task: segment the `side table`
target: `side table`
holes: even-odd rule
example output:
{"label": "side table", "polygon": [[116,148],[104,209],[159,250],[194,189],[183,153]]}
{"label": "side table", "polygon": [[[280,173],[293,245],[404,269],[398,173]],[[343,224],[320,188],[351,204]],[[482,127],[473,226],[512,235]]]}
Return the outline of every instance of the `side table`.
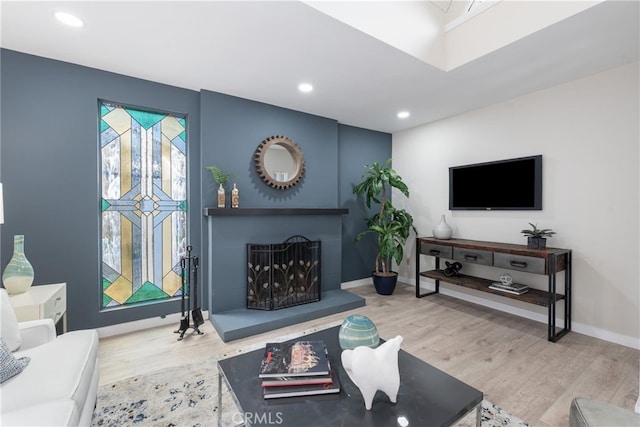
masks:
{"label": "side table", "polygon": [[53,320],[56,325],[56,330],[59,334],[67,332],[66,308],[66,283],[56,283],[58,284],[39,285],[31,286],[25,293],[10,295],[10,299],[19,322],[49,318]]}

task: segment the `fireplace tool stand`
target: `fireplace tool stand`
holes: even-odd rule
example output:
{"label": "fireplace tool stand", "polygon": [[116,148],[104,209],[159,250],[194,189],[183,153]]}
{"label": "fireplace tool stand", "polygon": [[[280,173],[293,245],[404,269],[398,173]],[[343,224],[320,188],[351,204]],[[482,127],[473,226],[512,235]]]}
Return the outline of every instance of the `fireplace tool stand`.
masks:
{"label": "fireplace tool stand", "polygon": [[[198,304],[198,271],[199,257],[191,255],[192,245],[187,246],[187,257],[181,257],[180,263],[181,267],[182,286],[181,299],[181,308],[182,314],[179,329],[173,332],[179,334],[178,341],[182,340],[187,330],[192,329],[198,335],[205,334],[199,330],[199,326],[204,323],[202,312]],[[188,295],[188,303],[191,307],[191,312],[185,300]]]}

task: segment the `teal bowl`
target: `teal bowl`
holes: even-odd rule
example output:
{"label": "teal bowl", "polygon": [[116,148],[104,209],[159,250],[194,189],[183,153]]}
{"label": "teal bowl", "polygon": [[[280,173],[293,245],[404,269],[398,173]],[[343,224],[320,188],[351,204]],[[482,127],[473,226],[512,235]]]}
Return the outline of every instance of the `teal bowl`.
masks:
{"label": "teal bowl", "polygon": [[339,344],[343,350],[352,349],[359,346],[366,346],[372,348],[376,348],[379,343],[379,336],[378,331],[374,323],[366,316],[358,314],[354,314],[346,318],[343,322],[339,330]]}

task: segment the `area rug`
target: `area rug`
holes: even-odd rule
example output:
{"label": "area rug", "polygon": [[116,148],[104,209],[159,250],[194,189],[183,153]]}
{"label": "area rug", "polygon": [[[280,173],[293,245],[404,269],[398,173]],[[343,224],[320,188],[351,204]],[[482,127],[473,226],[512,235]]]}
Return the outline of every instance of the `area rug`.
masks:
{"label": "area rug", "polygon": [[[218,376],[216,360],[212,358],[204,362],[187,364],[172,369],[130,378],[110,384],[101,385],[98,391],[97,404],[93,415],[92,426],[109,427],[135,426],[172,427],[207,427],[217,425],[218,413],[222,409],[221,426],[228,427],[242,425],[242,417],[231,397],[230,393],[224,387],[222,395],[222,408],[218,408]],[[528,427],[527,423],[488,401],[483,400],[481,427]],[[475,411],[459,421],[458,427],[475,426]],[[290,337],[281,337],[283,341]],[[255,349],[247,348],[243,352]]]}
{"label": "area rug", "polygon": [[[218,414],[218,374],[215,360],[209,360],[205,362],[183,365],[167,371],[160,371],[149,375],[137,376],[99,387],[97,401],[92,421],[92,426],[110,427],[131,426],[197,426],[206,427],[216,425]],[[223,426],[232,426],[237,424],[231,418],[237,411],[229,393],[223,393],[223,414],[228,419],[223,419]]]}

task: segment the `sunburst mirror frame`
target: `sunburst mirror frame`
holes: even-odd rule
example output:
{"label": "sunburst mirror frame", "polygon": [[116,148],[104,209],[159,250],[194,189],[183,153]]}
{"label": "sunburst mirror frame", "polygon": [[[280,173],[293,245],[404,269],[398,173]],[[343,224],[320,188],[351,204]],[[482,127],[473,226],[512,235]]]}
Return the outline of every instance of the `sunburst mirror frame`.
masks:
{"label": "sunburst mirror frame", "polygon": [[[270,186],[282,190],[290,188],[297,184],[303,176],[304,172],[304,157],[302,152],[298,145],[289,138],[281,135],[275,135],[267,138],[260,143],[255,152],[255,160],[257,172],[261,179]],[[279,146],[287,150],[293,160],[295,167],[294,172],[287,181],[279,181],[272,177],[265,165],[265,157],[269,149],[275,145]]]}

